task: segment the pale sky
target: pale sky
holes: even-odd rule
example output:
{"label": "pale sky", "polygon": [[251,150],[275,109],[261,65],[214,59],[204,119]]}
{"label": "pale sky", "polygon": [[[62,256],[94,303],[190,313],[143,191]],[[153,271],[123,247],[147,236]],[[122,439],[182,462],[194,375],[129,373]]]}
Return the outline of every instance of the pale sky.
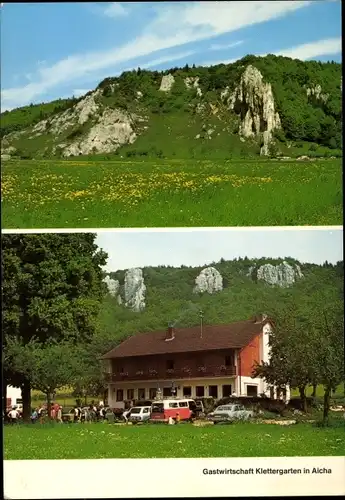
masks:
{"label": "pale sky", "polygon": [[136,267],[167,265],[178,267],[182,265],[191,266],[203,266],[212,262],[217,262],[221,259],[230,260],[240,257],[256,258],[267,257],[275,258],[292,257],[302,262],[321,264],[327,261],[333,263],[343,259],[343,238],[342,229],[336,228],[331,230],[318,228],[306,229],[253,228],[248,230],[242,229],[222,229],[212,230],[204,229],[182,230],[162,230],[156,231],[143,230],[107,232],[98,232],[96,243],[107,252],[109,256],[106,272],[121,270]]}
{"label": "pale sky", "polygon": [[106,77],[115,76],[138,67],[161,71],[175,66],[227,64],[250,54],[259,55],[272,54],[305,60],[334,61],[341,62],[342,43],[341,34],[341,1],[323,1],[233,1],[206,1],[122,2],[49,2],[5,3],[1,10],[1,110],[64,97],[79,96],[94,88]]}

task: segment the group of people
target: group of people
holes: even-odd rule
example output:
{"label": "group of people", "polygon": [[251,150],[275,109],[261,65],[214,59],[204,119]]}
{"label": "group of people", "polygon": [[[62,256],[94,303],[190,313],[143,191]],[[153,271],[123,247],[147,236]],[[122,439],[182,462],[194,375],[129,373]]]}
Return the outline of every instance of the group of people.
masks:
{"label": "group of people", "polygon": [[[41,421],[42,418],[47,416],[48,412],[48,409],[46,405],[43,405],[36,408],[32,411],[31,418],[31,422],[34,423],[38,421]],[[62,423],[62,407],[61,405],[57,403],[52,403],[50,409],[50,419],[58,422]]]}
{"label": "group of people", "polygon": [[96,405],[92,404],[87,407],[82,408],[76,405],[73,410],[73,421],[75,422],[88,423],[100,421],[105,420],[107,411],[106,407],[102,404]]}
{"label": "group of people", "polygon": [[[82,407],[77,405],[71,410],[73,422],[90,422],[105,421],[108,409],[102,401],[98,405],[92,404],[86,407]],[[45,404],[33,409],[30,417],[32,423],[41,422],[48,416],[48,406]],[[63,407],[57,403],[52,403],[50,407],[50,420],[52,420],[61,423],[63,422]],[[22,413],[19,407],[14,406],[6,411],[7,418],[10,423],[14,423],[19,422],[22,418]]]}

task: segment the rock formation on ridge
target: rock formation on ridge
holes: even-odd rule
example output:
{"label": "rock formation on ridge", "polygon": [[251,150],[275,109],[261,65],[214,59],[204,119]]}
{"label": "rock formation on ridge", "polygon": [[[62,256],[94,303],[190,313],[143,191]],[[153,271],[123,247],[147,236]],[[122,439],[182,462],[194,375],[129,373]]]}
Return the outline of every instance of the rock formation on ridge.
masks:
{"label": "rock formation on ridge", "polygon": [[195,280],[195,286],[193,292],[196,293],[204,293],[206,292],[210,294],[223,290],[223,279],[221,275],[218,270],[213,267],[208,267],[203,269],[200,273]]}
{"label": "rock formation on ridge", "polygon": [[[252,65],[248,65],[241,77],[240,83],[228,98],[228,104],[230,109],[240,116],[241,120],[239,130],[239,134],[245,138],[262,136],[263,144],[261,151],[261,155],[268,155],[268,151],[269,145],[272,139],[272,134],[275,129],[281,128],[281,124],[279,115],[275,108],[275,103],[271,85],[272,84],[263,82],[263,77],[260,71]],[[223,94],[223,98],[227,98],[228,93],[226,88]]]}
{"label": "rock formation on ridge", "polygon": [[303,275],[299,266],[297,265],[292,266],[284,260],[283,262],[277,265],[267,264],[261,265],[257,270],[257,277],[258,281],[263,281],[270,285],[277,285],[281,287],[288,287],[294,284],[298,279],[303,278]]}
{"label": "rock formation on ridge", "polygon": [[125,306],[131,309],[136,312],[139,312],[145,309],[146,304],[145,301],[146,287],[144,282],[143,273],[140,268],[132,268],[127,270],[125,275],[124,290],[124,296]]}

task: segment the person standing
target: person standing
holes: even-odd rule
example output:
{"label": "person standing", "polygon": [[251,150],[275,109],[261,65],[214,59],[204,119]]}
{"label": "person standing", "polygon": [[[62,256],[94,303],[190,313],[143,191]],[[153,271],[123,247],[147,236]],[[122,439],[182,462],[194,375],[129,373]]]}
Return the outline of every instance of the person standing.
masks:
{"label": "person standing", "polygon": [[17,423],[19,416],[18,412],[14,406],[11,411],[9,413],[10,423],[12,424]]}
{"label": "person standing", "polygon": [[36,423],[36,422],[38,418],[38,411],[39,410],[35,409],[34,410],[32,413],[31,417],[31,421],[32,423]]}
{"label": "person standing", "polygon": [[79,407],[75,406],[74,411],[74,422],[75,424],[78,420],[79,413],[78,408]]}
{"label": "person standing", "polygon": [[57,421],[58,423],[62,423],[62,407],[60,404],[57,411]]}

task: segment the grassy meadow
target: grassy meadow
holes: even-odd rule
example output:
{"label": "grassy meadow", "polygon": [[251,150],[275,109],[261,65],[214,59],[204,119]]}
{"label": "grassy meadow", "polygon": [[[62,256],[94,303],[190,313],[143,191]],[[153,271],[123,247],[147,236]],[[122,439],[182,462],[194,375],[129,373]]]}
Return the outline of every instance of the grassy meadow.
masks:
{"label": "grassy meadow", "polygon": [[188,458],[211,457],[263,457],[286,456],[343,456],[345,447],[345,439],[344,426],[340,424],[335,427],[319,428],[307,423],[302,423],[290,426],[282,426],[271,424],[240,423],[231,425],[221,425],[205,427],[196,427],[189,424],[182,424],[174,426],[149,424],[133,426],[120,426],[100,423],[96,424],[40,424],[4,426],[4,460],[19,459],[71,459],[112,458]]}
{"label": "grassy meadow", "polygon": [[294,225],[342,225],[342,171],[340,159],[328,159],[308,161],[282,160],[134,160],[94,161],[78,160],[11,160],[2,165],[2,224],[5,229],[30,228],[64,228],[115,227],[244,226]]}

